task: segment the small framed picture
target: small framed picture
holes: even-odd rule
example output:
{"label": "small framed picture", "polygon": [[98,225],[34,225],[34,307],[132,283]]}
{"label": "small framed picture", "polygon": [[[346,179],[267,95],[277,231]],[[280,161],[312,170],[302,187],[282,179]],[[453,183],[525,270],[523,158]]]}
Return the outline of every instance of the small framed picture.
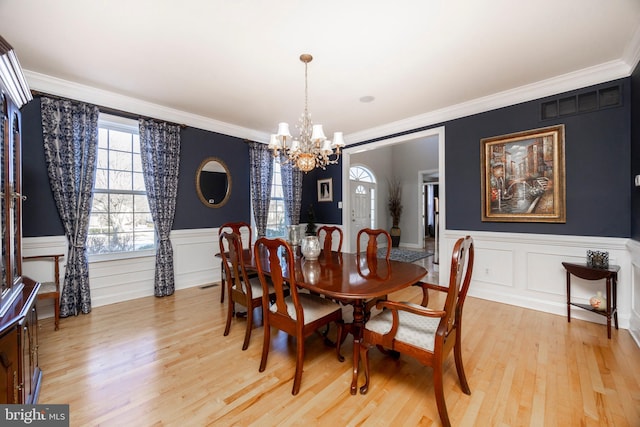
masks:
{"label": "small framed picture", "polygon": [[319,179],[317,182],[318,202],[332,202],[333,200],[332,182],[332,178],[325,179]]}

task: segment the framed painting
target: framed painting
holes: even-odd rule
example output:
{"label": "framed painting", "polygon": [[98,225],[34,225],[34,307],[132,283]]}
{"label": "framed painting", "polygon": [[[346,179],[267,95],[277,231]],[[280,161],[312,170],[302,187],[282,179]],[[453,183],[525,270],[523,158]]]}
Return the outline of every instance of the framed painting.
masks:
{"label": "framed painting", "polygon": [[566,223],[564,136],[564,124],[550,127],[481,139],[481,165],[482,221],[505,222],[533,222]]}
{"label": "framed painting", "polygon": [[332,202],[333,200],[332,182],[332,178],[325,179],[319,179],[317,182],[318,202]]}

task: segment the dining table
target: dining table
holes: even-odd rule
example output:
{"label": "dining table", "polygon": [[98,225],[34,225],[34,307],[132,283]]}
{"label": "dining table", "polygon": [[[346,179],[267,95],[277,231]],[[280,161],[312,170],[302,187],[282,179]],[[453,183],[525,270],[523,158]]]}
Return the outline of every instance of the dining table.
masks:
{"label": "dining table", "polygon": [[[365,253],[321,252],[316,261],[307,259],[295,250],[295,284],[300,287],[353,306],[353,322],[348,327],[353,336],[353,370],[350,391],[353,396],[357,393],[360,351],[364,325],[369,315],[366,308],[366,302],[374,299],[381,298],[419,282],[428,273],[424,267],[412,263],[369,257]],[[244,261],[247,269],[256,270],[259,262],[265,274],[269,274],[270,269],[268,256],[260,254],[256,260],[251,251],[244,251]],[[289,271],[285,266],[284,278],[291,283]]]}

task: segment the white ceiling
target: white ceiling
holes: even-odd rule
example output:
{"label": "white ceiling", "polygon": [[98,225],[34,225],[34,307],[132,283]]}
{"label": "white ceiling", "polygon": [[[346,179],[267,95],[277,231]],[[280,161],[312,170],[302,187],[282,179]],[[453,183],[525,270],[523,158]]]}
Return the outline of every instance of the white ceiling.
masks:
{"label": "white ceiling", "polygon": [[[298,59],[302,52],[315,56],[309,67],[309,107],[314,122],[324,124],[326,134],[341,130],[349,143],[492,108],[630,75],[640,57],[640,0],[352,0],[280,0],[276,1],[226,0],[0,0],[1,34],[15,49],[32,89],[238,136],[262,140],[275,131],[280,120],[295,124],[304,106],[304,66]],[[360,102],[364,96],[376,97],[372,103]]]}

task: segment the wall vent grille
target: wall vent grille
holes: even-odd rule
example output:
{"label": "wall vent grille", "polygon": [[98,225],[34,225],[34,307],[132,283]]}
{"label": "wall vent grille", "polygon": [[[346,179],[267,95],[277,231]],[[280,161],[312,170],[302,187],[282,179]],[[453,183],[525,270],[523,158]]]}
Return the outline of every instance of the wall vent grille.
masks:
{"label": "wall vent grille", "polygon": [[613,86],[565,97],[561,97],[541,103],[541,119],[546,120],[566,116],[596,111],[605,108],[616,107],[622,105],[621,89],[620,85]]}

